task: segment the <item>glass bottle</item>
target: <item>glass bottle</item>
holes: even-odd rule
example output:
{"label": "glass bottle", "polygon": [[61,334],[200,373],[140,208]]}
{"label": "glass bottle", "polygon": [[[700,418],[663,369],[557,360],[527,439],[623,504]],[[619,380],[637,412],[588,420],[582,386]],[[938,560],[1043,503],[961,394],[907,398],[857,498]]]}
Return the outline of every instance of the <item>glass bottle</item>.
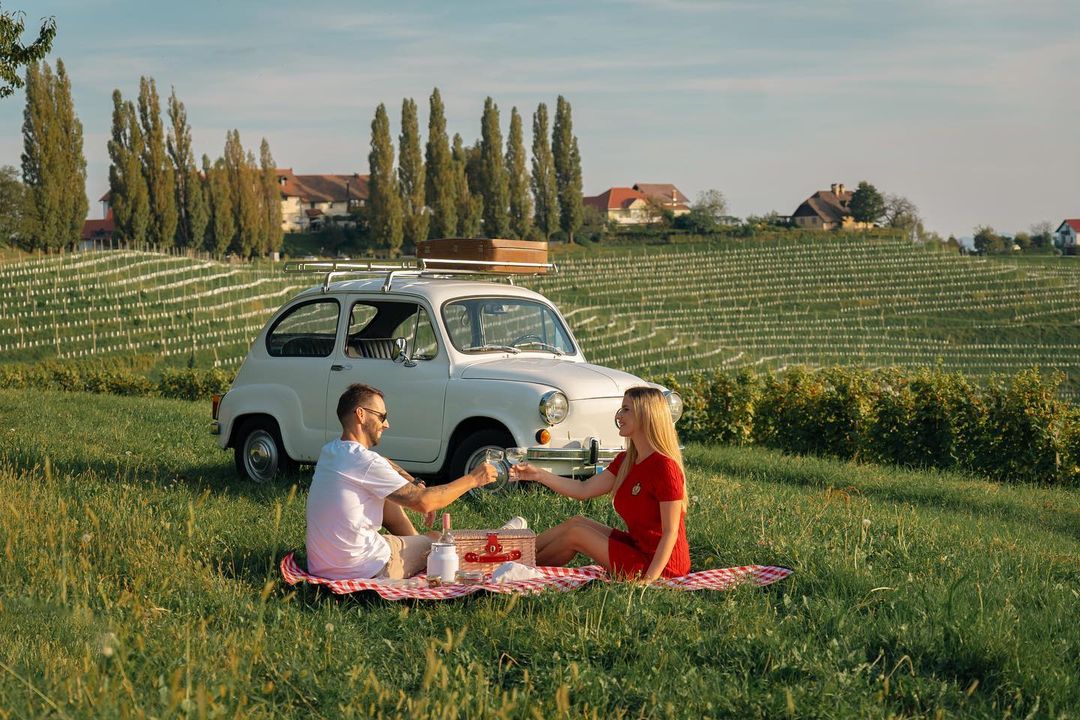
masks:
{"label": "glass bottle", "polygon": [[438,541],[438,542],[443,543],[454,544],[455,542],[454,538],[451,532],[451,518],[450,513],[444,513],[442,517],[442,533]]}

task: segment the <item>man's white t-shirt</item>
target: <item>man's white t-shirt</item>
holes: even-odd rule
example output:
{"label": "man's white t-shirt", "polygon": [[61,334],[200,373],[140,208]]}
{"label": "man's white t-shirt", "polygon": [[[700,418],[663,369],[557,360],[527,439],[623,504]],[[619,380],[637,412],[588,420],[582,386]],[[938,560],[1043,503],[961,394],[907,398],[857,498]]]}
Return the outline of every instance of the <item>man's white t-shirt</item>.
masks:
{"label": "man's white t-shirt", "polygon": [[408,482],[390,466],[386,459],[357,442],[334,439],[322,448],[315,470],[307,501],[307,517],[306,546],[308,571],[314,575],[331,579],[371,578],[380,572],[390,558],[390,548],[378,532],[383,522],[383,509],[385,498]]}

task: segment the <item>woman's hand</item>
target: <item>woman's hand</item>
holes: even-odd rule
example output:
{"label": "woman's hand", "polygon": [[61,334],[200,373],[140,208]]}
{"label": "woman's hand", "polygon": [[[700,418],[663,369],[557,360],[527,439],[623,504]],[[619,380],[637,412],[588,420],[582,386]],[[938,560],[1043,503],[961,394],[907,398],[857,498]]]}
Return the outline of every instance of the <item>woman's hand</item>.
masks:
{"label": "woman's hand", "polygon": [[541,475],[541,471],[537,468],[526,462],[521,462],[510,467],[509,475],[509,479],[514,482],[521,481],[540,481]]}

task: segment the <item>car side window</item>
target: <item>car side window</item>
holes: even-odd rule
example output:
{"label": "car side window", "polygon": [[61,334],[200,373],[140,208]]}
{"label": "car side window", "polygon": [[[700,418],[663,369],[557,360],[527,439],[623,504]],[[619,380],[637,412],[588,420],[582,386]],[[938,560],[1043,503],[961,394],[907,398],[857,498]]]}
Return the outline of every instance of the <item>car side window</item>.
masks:
{"label": "car side window", "polygon": [[277,320],[267,335],[267,350],[272,357],[327,357],[332,353],[335,341],[340,307],[336,300],[324,299],[299,304],[291,308]]}
{"label": "car side window", "polygon": [[420,304],[394,301],[361,300],[353,304],[350,313],[350,321],[345,352],[348,357],[370,359],[395,360],[402,352],[414,360],[431,360],[437,355],[438,347],[434,329],[426,311]]}

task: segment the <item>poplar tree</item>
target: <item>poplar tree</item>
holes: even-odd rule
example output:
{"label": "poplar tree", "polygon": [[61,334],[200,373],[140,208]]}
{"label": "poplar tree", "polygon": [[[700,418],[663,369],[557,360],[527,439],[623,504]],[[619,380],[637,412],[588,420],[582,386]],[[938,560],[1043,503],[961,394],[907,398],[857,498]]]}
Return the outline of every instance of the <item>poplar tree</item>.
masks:
{"label": "poplar tree", "polygon": [[267,228],[267,252],[274,252],[280,251],[283,245],[283,239],[281,197],[281,192],[278,182],[276,167],[267,139],[263,137],[260,147],[261,190],[263,194]]}
{"label": "poplar tree", "polygon": [[26,75],[26,106],[24,111],[22,169],[26,198],[26,235],[28,249],[56,250],[77,243],[88,207],[85,191],[86,165],[83,149],[83,127],[74,111],[69,80],[63,61],[58,59],[55,76],[47,62],[28,64]]}
{"label": "poplar tree", "polygon": [[468,176],[469,153],[464,146],[460,134],[454,134],[452,150],[452,160],[458,222],[457,235],[464,238],[474,237],[479,234],[482,219],[483,203],[482,198],[470,190],[470,184]]}
{"label": "poplar tree", "polygon": [[192,148],[190,130],[184,105],[179,101],[173,87],[168,104],[168,115],[170,120],[171,130],[167,138],[167,150],[174,169],[177,218],[177,246],[202,247],[209,217],[202,180],[199,176]]}
{"label": "poplar tree", "polygon": [[246,209],[249,214],[246,219],[251,229],[246,249],[248,257],[254,257],[258,255],[264,255],[268,252],[269,240],[269,220],[267,207],[268,203],[263,190],[262,175],[259,164],[251,150],[246,150],[242,178],[251,201],[250,206]]}
{"label": "poplar tree", "polygon": [[234,129],[227,132],[223,161],[228,180],[234,216],[234,237],[230,246],[233,251],[245,257],[253,257],[260,249],[260,226],[266,224],[259,213],[259,204],[253,180],[254,159],[249,153],[245,153],[238,130]]}
{"label": "poplar tree", "polygon": [[568,242],[573,242],[574,233],[579,229],[583,221],[582,184],[580,155],[577,143],[577,138],[573,135],[570,103],[560,95],[557,100],[557,104],[552,143],[560,217],[560,227],[567,235]]}
{"label": "poplar tree", "polygon": [[523,140],[523,133],[521,117],[516,108],[512,108],[506,156],[506,165],[508,180],[509,202],[509,223],[512,235],[517,238],[527,239],[532,229],[532,210],[529,192],[529,177],[526,167],[526,157]]}
{"label": "poplar tree", "polygon": [[510,230],[508,210],[509,200],[509,193],[506,169],[504,164],[499,114],[498,108],[490,96],[485,101],[482,119],[481,138],[482,179],[481,190],[483,201],[483,231],[486,236],[494,238],[506,237]]}
{"label": "poplar tree", "polygon": [[428,236],[428,217],[425,200],[425,173],[419,134],[416,102],[411,99],[405,99],[402,104],[401,133],[399,140],[399,153],[398,176],[403,218],[403,237],[406,244],[414,247]]}
{"label": "poplar tree", "polygon": [[559,228],[559,209],[554,162],[549,137],[548,110],[546,104],[540,102],[533,116],[532,161],[531,187],[535,204],[535,223],[546,240]]}
{"label": "poplar tree", "polygon": [[206,179],[208,207],[212,221],[206,237],[204,248],[216,255],[222,255],[227,251],[235,236],[235,212],[230,183],[224,160],[220,157],[212,166],[208,157],[204,154],[202,158],[203,173]]}
{"label": "poplar tree", "polygon": [[149,217],[149,198],[145,179],[142,172],[141,161],[144,142],[133,103],[123,100],[121,93],[117,88],[113,93],[112,137],[108,143],[108,150],[111,161],[109,172],[110,204],[113,213],[116,237],[127,243],[137,243],[145,240]]}
{"label": "poplar tree", "polygon": [[431,238],[452,237],[457,233],[458,225],[456,185],[443,105],[438,88],[434,88],[430,100],[430,110],[425,159],[426,180],[425,185],[426,202],[431,212],[429,227],[429,234]]}
{"label": "poplar tree", "polygon": [[61,246],[70,243],[73,247],[79,240],[89,207],[86,192],[86,163],[83,146],[83,127],[74,110],[70,81],[63,60],[57,59],[56,101],[57,115],[60,128],[61,148],[60,156],[61,166],[60,183],[62,188],[61,217]]}
{"label": "poplar tree", "polygon": [[150,215],[147,238],[150,242],[163,247],[174,246],[177,221],[177,210],[175,194],[175,173],[167,155],[164,129],[160,113],[160,104],[155,82],[152,78],[141,77],[138,99],[139,118],[144,139],[144,145],[141,160],[149,197]]}
{"label": "poplar tree", "polygon": [[369,156],[369,196],[372,236],[387,249],[392,258],[400,252],[403,239],[403,224],[401,202],[398,191],[394,168],[394,154],[388,117],[384,105],[380,103],[376,111],[372,126],[371,150]]}

